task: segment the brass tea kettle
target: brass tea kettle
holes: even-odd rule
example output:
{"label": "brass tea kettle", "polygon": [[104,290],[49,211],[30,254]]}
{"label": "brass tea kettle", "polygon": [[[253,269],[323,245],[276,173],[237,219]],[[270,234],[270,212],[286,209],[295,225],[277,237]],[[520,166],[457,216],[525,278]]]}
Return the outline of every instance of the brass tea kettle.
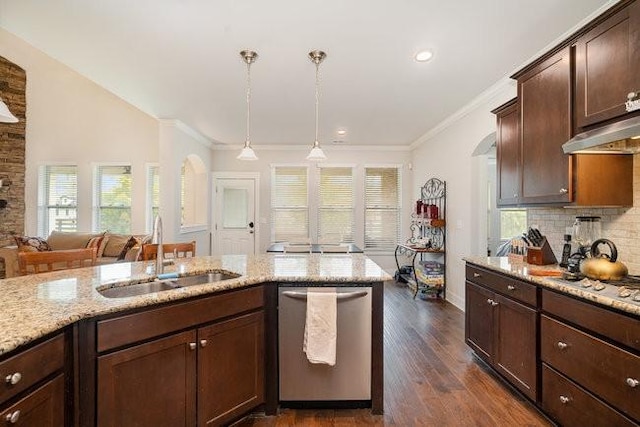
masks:
{"label": "brass tea kettle", "polygon": [[[599,239],[594,241],[591,247],[591,257],[583,260],[580,264],[580,272],[591,279],[598,280],[621,280],[628,274],[628,270],[626,266],[617,260],[617,249],[614,243],[607,239]],[[606,254],[601,254],[598,248],[599,244],[606,244],[610,250],[610,256]]]}

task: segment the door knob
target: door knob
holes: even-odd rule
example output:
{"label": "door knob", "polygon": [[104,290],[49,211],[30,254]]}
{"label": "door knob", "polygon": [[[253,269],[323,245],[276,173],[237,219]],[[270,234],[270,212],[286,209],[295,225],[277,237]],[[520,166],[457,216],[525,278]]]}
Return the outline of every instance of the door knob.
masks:
{"label": "door knob", "polygon": [[254,228],[254,222],[249,222],[248,226],[250,227],[248,228]]}

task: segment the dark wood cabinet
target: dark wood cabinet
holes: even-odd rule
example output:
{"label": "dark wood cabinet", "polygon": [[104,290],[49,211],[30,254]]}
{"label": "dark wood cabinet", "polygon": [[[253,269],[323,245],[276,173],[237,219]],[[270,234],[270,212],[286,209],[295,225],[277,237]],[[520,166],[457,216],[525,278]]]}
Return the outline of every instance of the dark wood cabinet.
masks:
{"label": "dark wood cabinet", "polygon": [[[592,411],[594,418],[587,424],[600,425],[633,425],[640,420],[640,407],[637,403],[640,386],[640,325],[637,318],[603,308],[545,289],[542,293],[542,308],[544,313],[541,317],[540,340],[540,355],[543,366],[547,372],[543,378],[543,408],[555,419],[563,424],[580,411]],[[602,420],[602,423],[595,423],[596,419]]]}
{"label": "dark wood cabinet", "polygon": [[[212,426],[225,425],[265,402],[264,288],[260,286],[230,292],[98,320],[96,327],[97,371],[96,418],[98,426],[119,426],[128,425],[151,426]],[[91,425],[90,414],[81,421]]]}
{"label": "dark wood cabinet", "polygon": [[196,331],[189,331],[122,350],[98,358],[97,425],[117,427],[127,425],[152,426],[191,426],[195,425],[196,403]]}
{"label": "dark wood cabinet", "polygon": [[577,130],[581,131],[591,126],[627,115],[625,108],[628,93],[640,91],[640,19],[640,3],[634,2],[599,24],[580,37],[575,44],[575,114]]}
{"label": "dark wood cabinet", "polygon": [[526,204],[570,203],[573,189],[570,171],[570,156],[564,154],[561,146],[571,138],[571,69],[570,48],[566,47],[533,68],[518,77],[518,97],[520,105],[522,149],[522,189],[519,202]]}
{"label": "dark wood cabinet", "polygon": [[498,206],[512,206],[519,204],[519,199],[521,180],[521,159],[520,152],[521,148],[520,129],[520,115],[519,106],[517,99],[513,99],[492,111],[497,117],[496,145],[497,153],[497,191],[496,198]]}
{"label": "dark wood cabinet", "polygon": [[[521,303],[529,298],[528,293],[532,290],[535,296],[535,286],[530,284],[473,267],[467,267],[465,322],[465,335],[467,344],[482,358],[514,386],[535,402],[537,398],[537,362],[536,358],[537,322],[538,315],[535,306],[536,300],[534,296],[534,308]],[[493,291],[500,289],[502,282],[506,283],[503,294]]]}
{"label": "dark wood cabinet", "polygon": [[65,382],[69,379],[64,375],[68,370],[66,348],[68,344],[65,331],[42,342],[22,350],[0,362],[0,377],[2,381],[0,388],[0,420],[8,425],[27,426],[59,427],[71,423],[66,415],[72,408],[66,406]]}
{"label": "dark wood cabinet", "polygon": [[198,426],[221,425],[237,417],[264,402],[264,314],[259,312],[211,325],[198,330],[199,347],[198,351]]}
{"label": "dark wood cabinet", "polygon": [[13,405],[3,408],[0,407],[0,420],[2,420],[4,425],[19,426],[58,427],[65,425],[64,375],[60,374],[34,391],[26,395]]}

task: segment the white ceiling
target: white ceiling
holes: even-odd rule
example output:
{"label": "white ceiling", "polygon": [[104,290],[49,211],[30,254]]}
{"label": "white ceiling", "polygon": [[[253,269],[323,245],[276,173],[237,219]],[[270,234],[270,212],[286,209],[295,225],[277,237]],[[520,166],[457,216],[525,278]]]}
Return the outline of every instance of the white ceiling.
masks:
{"label": "white ceiling", "polygon": [[[610,1],[589,0],[235,0],[0,0],[0,26],[16,35],[156,118],[178,119],[211,140],[227,144],[242,144],[245,136],[245,101],[246,67],[237,53],[244,48],[256,50],[260,57],[252,67],[252,144],[312,144],[314,137],[314,92],[315,68],[306,55],[312,49],[322,49],[329,55],[321,66],[320,141],[326,145],[337,138],[336,129],[347,128],[346,142],[355,145],[407,146],[585,19]],[[429,63],[417,63],[411,58],[418,50],[432,48],[436,55]]]}

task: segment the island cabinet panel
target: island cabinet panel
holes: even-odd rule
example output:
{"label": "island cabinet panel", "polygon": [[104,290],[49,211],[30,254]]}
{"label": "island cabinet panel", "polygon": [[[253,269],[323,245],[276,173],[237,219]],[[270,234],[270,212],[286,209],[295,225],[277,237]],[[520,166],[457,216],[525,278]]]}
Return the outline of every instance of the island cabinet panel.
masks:
{"label": "island cabinet panel", "polygon": [[519,106],[517,99],[513,99],[492,112],[497,116],[496,146],[497,150],[497,202],[498,206],[508,206],[517,205],[519,201],[521,178],[521,160],[520,153],[521,149],[520,128],[520,117]]}
{"label": "island cabinet panel", "polygon": [[4,423],[1,425],[14,426],[59,427],[65,425],[65,402],[64,393],[65,383],[64,376],[60,374],[32,392],[28,394],[13,405],[6,407],[0,406],[0,419]]}
{"label": "island cabinet panel", "polygon": [[538,324],[537,299],[537,290],[535,286],[512,277],[483,269],[467,263],[466,276],[465,337],[468,345],[484,360],[515,387],[532,400],[536,401],[538,397],[537,342]]}
{"label": "island cabinet panel", "polygon": [[32,386],[46,377],[54,373],[63,369],[65,357],[65,339],[63,333],[56,336],[42,343],[23,351],[16,355],[6,360],[0,362],[0,377],[3,381],[0,385],[0,404]]}
{"label": "island cabinet panel", "polygon": [[198,426],[221,425],[234,419],[264,402],[265,386],[264,347],[264,314],[260,312],[243,316],[198,329],[198,413]]}
{"label": "island cabinet panel", "polygon": [[128,425],[143,426],[195,426],[196,402],[195,390],[196,354],[195,348],[196,336],[195,331],[189,331],[122,350],[98,358],[98,384],[97,399],[98,403],[97,422],[98,426],[109,426],[116,427]]}
{"label": "island cabinet panel", "polygon": [[518,77],[518,96],[520,104],[522,151],[522,191],[520,195],[520,203],[527,204],[569,203],[572,199],[572,187],[570,165],[570,156],[565,155],[561,146],[571,138],[571,71],[570,50],[568,46],[525,73]]}
{"label": "island cabinet panel", "polygon": [[640,20],[640,3],[634,2],[596,26],[578,39],[575,45],[575,69],[576,77],[575,108],[576,125],[580,130],[613,119],[619,118],[628,114],[625,108],[628,93],[640,91]]}

